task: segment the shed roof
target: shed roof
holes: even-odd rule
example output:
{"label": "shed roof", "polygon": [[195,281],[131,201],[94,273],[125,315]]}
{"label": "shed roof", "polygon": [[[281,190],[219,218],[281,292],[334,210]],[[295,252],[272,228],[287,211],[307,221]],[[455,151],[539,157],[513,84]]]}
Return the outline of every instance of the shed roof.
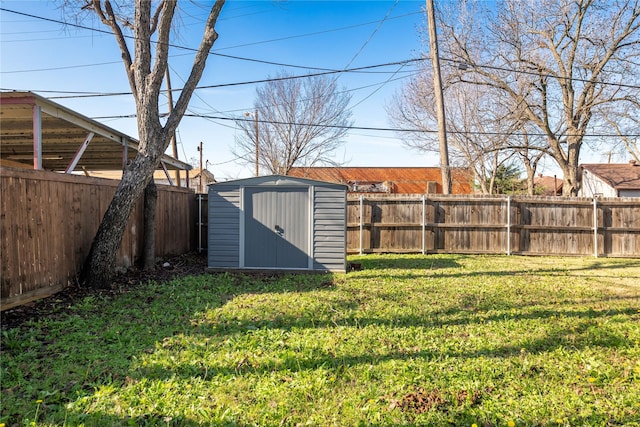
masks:
{"label": "shed roof", "polygon": [[640,189],[640,164],[632,160],[628,163],[622,164],[582,164],[580,169],[588,171],[600,178],[603,181],[613,188],[619,190],[636,190]]}
{"label": "shed roof", "polygon": [[236,186],[299,186],[299,185],[332,187],[346,190],[347,186],[342,184],[297,177],[280,175],[269,175],[267,176],[263,176],[226,181],[214,183],[209,185],[211,187],[220,187],[232,185]]}
{"label": "shed roof", "polygon": [[[122,170],[124,159],[135,157],[139,143],[136,139],[72,110],[31,92],[0,92],[0,157],[5,165],[33,167],[34,161],[34,127],[40,126],[42,138],[42,169],[58,171],[67,169],[78,152],[86,145],[85,149],[77,164],[77,168],[85,168],[89,170]],[[165,154],[161,160],[168,169],[190,170],[192,166]],[[89,143],[85,144],[91,132],[95,134]],[[36,110],[40,110],[40,119],[38,124]]]}
{"label": "shed roof", "polygon": [[[407,194],[423,194],[427,193],[429,181],[437,183],[440,193],[442,188],[441,168],[437,167],[293,167],[288,175],[339,183],[361,183],[392,182],[394,186],[394,193]],[[471,172],[466,168],[451,168],[453,194],[470,194],[472,189],[471,184]]]}

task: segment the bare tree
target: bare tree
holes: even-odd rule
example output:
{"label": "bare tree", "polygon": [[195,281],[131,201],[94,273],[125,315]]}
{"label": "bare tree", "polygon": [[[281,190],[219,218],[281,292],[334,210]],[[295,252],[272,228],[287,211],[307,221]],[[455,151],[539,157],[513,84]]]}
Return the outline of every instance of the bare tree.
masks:
{"label": "bare tree", "polygon": [[270,173],[286,175],[293,166],[312,166],[320,164],[335,164],[331,157],[335,150],[340,147],[351,123],[351,111],[347,108],[351,97],[346,91],[338,91],[336,80],[325,76],[297,78],[285,72],[281,72],[274,78],[256,90],[254,118],[237,121],[239,128],[243,131],[237,139],[236,155],[250,164],[256,163],[256,153],[260,168]]}
{"label": "bare tree", "polygon": [[458,81],[485,86],[501,94],[509,103],[509,108],[534,125],[545,138],[550,153],[564,173],[563,195],[576,195],[578,190],[578,171],[580,155],[585,139],[596,123],[601,123],[603,108],[638,98],[638,88],[628,82],[637,82],[640,56],[640,0],[609,1],[605,0],[543,0],[532,2],[505,0],[495,9],[482,9],[481,3],[463,2],[457,14],[440,14],[440,27],[443,33],[440,53],[452,63],[463,64],[466,69],[459,72]]}
{"label": "bare tree", "polygon": [[[485,88],[473,85],[451,84],[450,69],[444,68],[445,88],[446,124],[449,155],[453,164],[470,167],[474,170],[475,181],[482,193],[490,195],[498,168],[513,157],[514,152],[508,149],[512,133],[516,130],[517,123],[500,104],[495,102],[495,97]],[[393,98],[387,109],[390,119],[395,126],[401,129],[410,129],[415,131],[403,131],[399,135],[407,146],[424,152],[439,153],[439,148],[437,115],[431,70],[424,66],[421,71],[406,84]]]}
{"label": "bare tree", "polygon": [[112,31],[120,49],[125,70],[136,105],[139,145],[137,155],[125,167],[121,181],[99,227],[81,274],[82,283],[95,287],[107,287],[114,272],[117,250],[120,245],[127,221],[135,203],[142,194],[168,145],[173,134],[184,114],[192,94],[201,78],[209,52],[218,36],[214,29],[225,0],[216,0],[207,17],[201,42],[194,55],[193,67],[175,105],[163,125],[160,120],[159,107],[159,96],[164,75],[166,71],[172,25],[177,6],[177,0],[136,0],[132,17],[131,2],[112,2],[108,0],[84,0],[77,2],[66,2],[67,7],[74,5],[86,13],[95,13],[102,23]]}
{"label": "bare tree", "polygon": [[604,112],[605,127],[612,130],[620,137],[614,144],[608,144],[610,158],[614,153],[621,158],[625,158],[629,156],[635,161],[640,163],[640,97],[637,101],[625,103],[621,108],[610,109]]}

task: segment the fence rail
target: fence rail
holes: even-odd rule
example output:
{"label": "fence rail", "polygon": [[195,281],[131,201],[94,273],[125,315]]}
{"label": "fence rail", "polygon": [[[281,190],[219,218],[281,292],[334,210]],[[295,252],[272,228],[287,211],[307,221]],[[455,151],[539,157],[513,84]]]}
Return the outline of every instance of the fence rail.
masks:
{"label": "fence rail", "polygon": [[[73,283],[87,255],[98,227],[118,185],[117,181],[41,171],[23,170],[1,167],[0,172],[0,219],[0,242],[1,280],[0,308],[4,310],[38,298],[50,295]],[[158,256],[186,253],[195,248],[196,231],[193,219],[196,214],[195,195],[191,190],[158,185],[158,210],[156,216],[156,252]],[[143,240],[143,206],[140,200],[130,218],[117,257],[117,265],[126,267],[130,266],[142,256]]]}
{"label": "fence rail", "polygon": [[619,257],[640,257],[640,198],[603,198],[527,197],[501,197],[422,195],[412,196],[367,196],[349,195],[347,214],[347,252],[352,253],[394,252],[399,253],[497,253],[531,255],[584,255]]}

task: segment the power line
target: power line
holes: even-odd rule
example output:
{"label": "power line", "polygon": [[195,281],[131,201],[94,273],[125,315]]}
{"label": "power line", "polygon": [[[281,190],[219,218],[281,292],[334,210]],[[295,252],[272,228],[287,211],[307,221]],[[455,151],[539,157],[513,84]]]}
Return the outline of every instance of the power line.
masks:
{"label": "power line", "polygon": [[[374,94],[383,86],[390,82],[404,79],[408,77],[412,77],[412,75],[397,77],[393,78],[399,71],[398,69],[390,78],[382,82],[378,82],[345,90],[337,91],[336,94],[341,94],[366,89],[373,87],[377,87],[374,91],[354,105],[349,107],[351,109],[358,105],[370,97]],[[244,112],[253,108],[254,107],[247,107],[230,110],[220,111],[212,108],[213,113],[223,114],[236,113],[240,112]],[[270,106],[280,106],[285,104],[270,104]],[[311,98],[306,98],[299,101],[309,100]]]}
{"label": "power line", "polygon": [[[495,66],[483,64],[470,64],[469,62],[448,58],[440,57],[441,60],[451,62],[460,65],[472,66],[476,68],[482,68],[517,73],[542,77],[548,76],[561,80],[577,81],[587,83],[591,82],[591,80],[574,77],[564,77],[549,73],[544,73],[532,71],[518,70],[511,68]],[[282,63],[219,53],[211,50],[208,54],[232,59],[285,67],[324,71],[328,73],[339,73],[349,71],[355,71],[358,69],[344,70],[339,70]],[[73,24],[62,21],[8,9],[0,7],[0,11],[12,13],[32,18],[69,26],[101,33],[112,34],[110,31],[85,26],[77,24]],[[621,83],[616,83],[600,81],[596,81],[597,84],[629,88],[636,89],[640,89],[640,85],[633,85]],[[168,46],[189,51],[196,52],[196,49],[169,43]],[[125,95],[128,93],[118,93],[114,94],[95,94],[96,96]],[[75,93],[66,91],[49,91],[59,93]],[[132,36],[124,35],[127,39],[136,39]],[[404,61],[401,61],[387,65],[399,64]],[[265,81],[256,81],[251,83],[260,83]],[[416,60],[424,60],[427,58],[420,58]],[[4,89],[0,88],[0,90],[13,90],[11,89]],[[217,85],[212,87],[225,87]],[[244,83],[237,83],[230,86]]]}
{"label": "power line", "polygon": [[[197,98],[208,107],[215,112],[219,114],[221,114],[221,112],[214,108],[201,97],[198,93],[194,91],[194,96]],[[184,83],[186,81],[181,76],[173,67],[169,67],[180,80]],[[236,126],[231,126],[224,124],[220,123],[216,123],[224,127],[234,128]],[[188,107],[187,111],[193,112],[191,108]]]}
{"label": "power line", "polygon": [[576,77],[567,77],[561,76],[551,73],[545,73],[533,71],[519,70],[512,68],[502,67],[483,64],[476,64],[450,58],[438,57],[443,61],[452,62],[458,67],[465,67],[486,69],[527,75],[531,75],[537,77],[552,77],[558,80],[575,81],[585,83],[592,83],[610,86],[623,87],[635,89],[640,89],[640,85],[635,85],[620,83],[616,83],[600,81],[593,81]]}
{"label": "power line", "polygon": [[[301,126],[333,128],[351,130],[374,131],[392,132],[405,133],[418,133],[437,134],[438,130],[423,129],[393,128],[374,127],[368,126],[338,125],[310,123],[292,122],[269,120],[263,120],[261,119],[257,122],[274,125]],[[451,134],[474,136],[540,136],[544,137],[548,134],[542,133],[514,132],[467,131],[450,131]],[[190,117],[219,120],[225,120],[239,122],[253,122],[256,120],[243,117],[230,117],[194,114],[185,114],[184,117]],[[630,137],[635,138],[640,137],[640,134],[586,134],[581,137],[607,138],[612,137],[618,138],[621,137]],[[136,118],[136,114],[112,116],[93,117],[94,120]],[[567,134],[562,137],[578,136],[580,135]]]}
{"label": "power line", "polygon": [[388,18],[390,14],[396,6],[400,0],[396,0],[391,7],[380,21],[377,22],[377,26],[364,43],[347,64],[344,68],[350,67],[351,65],[362,52],[385,22]]}
{"label": "power line", "polygon": [[[351,68],[340,70],[332,70],[306,74],[302,75],[287,76],[238,82],[210,85],[197,86],[196,89],[209,89],[256,84],[278,81],[313,77],[350,72],[355,72],[391,66],[405,65],[426,60],[428,58],[415,58],[407,60]],[[61,91],[51,90],[39,90],[33,89],[32,92],[49,93],[65,93],[74,95],[62,96],[52,96],[48,99],[59,99],[78,98],[97,97],[120,96],[131,95],[131,92],[114,92],[108,93],[86,92]],[[0,88],[0,90],[9,91],[17,89],[5,88]],[[182,89],[172,89],[176,93]]]}
{"label": "power line", "polygon": [[[215,51],[227,50],[236,48],[252,46],[269,43],[283,41],[298,38],[320,35],[324,35],[328,33],[341,31],[361,27],[366,26],[380,22],[381,21],[369,21],[369,22],[331,29],[296,35],[294,35],[277,38],[261,41],[242,44],[215,49]],[[384,20],[398,19],[417,14],[421,14],[423,12],[412,12],[392,17],[385,17]]]}
{"label": "power line", "polygon": [[[304,123],[277,121],[271,121],[259,120],[260,123],[279,125],[322,127],[353,130],[383,131],[390,132],[413,133],[438,133],[438,130],[420,129],[387,128],[346,125],[332,125],[326,124]],[[451,131],[452,134],[466,135],[501,136],[507,135],[516,136],[548,136],[544,133],[512,132],[468,131]],[[640,137],[640,134],[627,134],[623,135],[615,134],[586,134],[582,137],[595,137],[599,138],[614,137],[618,138],[622,136],[629,137]],[[253,119],[247,119],[243,117],[239,118],[215,117],[211,117],[220,120],[249,121],[253,122]],[[567,134],[562,136],[567,137],[580,135]]]}
{"label": "power line", "polygon": [[[237,60],[273,65],[284,67],[297,68],[310,70],[312,69],[326,71],[336,71],[330,69],[306,66],[269,61],[243,57],[211,51],[208,54]],[[43,17],[23,12],[16,11],[0,7],[0,11],[12,13],[32,18],[69,26],[106,34],[112,34],[110,31],[86,26],[78,24],[74,24],[50,18]],[[193,52],[197,52],[197,49],[178,45],[171,43],[167,43],[168,46]],[[135,39],[135,37],[128,35],[124,35],[125,38],[131,39]]]}

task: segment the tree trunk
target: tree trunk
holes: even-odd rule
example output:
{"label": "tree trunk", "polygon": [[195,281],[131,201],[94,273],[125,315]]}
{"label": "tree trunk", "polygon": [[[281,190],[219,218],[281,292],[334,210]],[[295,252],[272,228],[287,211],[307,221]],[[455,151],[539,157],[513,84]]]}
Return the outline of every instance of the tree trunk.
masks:
{"label": "tree trunk", "polygon": [[526,176],[527,190],[527,194],[532,197],[535,193],[535,187],[534,183],[536,170],[536,168],[525,156],[524,161],[525,169],[527,177]]}
{"label": "tree trunk", "polygon": [[574,197],[578,195],[579,186],[578,185],[578,167],[569,165],[564,169],[563,192],[563,196],[569,196]]}
{"label": "tree trunk", "polygon": [[117,251],[120,246],[129,217],[137,201],[142,194],[156,167],[159,160],[159,156],[152,157],[139,154],[125,168],[122,179],[110,204],[106,211],[92,244],[91,248],[80,275],[80,282],[87,286],[95,288],[106,288],[110,287],[116,264]]}
{"label": "tree trunk", "polygon": [[156,222],[157,202],[158,195],[157,188],[152,178],[144,191],[144,235],[143,258],[143,269],[148,271],[154,269],[155,263]]}
{"label": "tree trunk", "polygon": [[[145,0],[136,0],[133,16],[126,18],[127,26],[132,27],[133,32],[134,62],[127,41],[120,25],[123,10],[117,2],[103,2],[94,0],[89,8],[98,15],[102,23],[111,28],[119,45],[132,93],[136,103],[139,142],[137,155],[125,168],[122,179],[99,227],[80,275],[81,283],[94,287],[109,287],[116,263],[117,252],[122,240],[128,219],[136,202],[141,197],[169,143],[170,135],[174,133],[185,112],[190,99],[202,75],[210,51],[218,36],[215,26],[225,0],[215,0],[205,24],[202,40],[196,52],[191,72],[181,91],[178,99],[163,126],[160,122],[158,107],[159,95],[163,78],[167,69],[171,30],[177,1],[163,1],[158,3],[156,11],[152,14],[152,2]],[[155,39],[153,53],[151,46],[151,38]],[[130,6],[128,2],[122,2],[124,6]]]}

